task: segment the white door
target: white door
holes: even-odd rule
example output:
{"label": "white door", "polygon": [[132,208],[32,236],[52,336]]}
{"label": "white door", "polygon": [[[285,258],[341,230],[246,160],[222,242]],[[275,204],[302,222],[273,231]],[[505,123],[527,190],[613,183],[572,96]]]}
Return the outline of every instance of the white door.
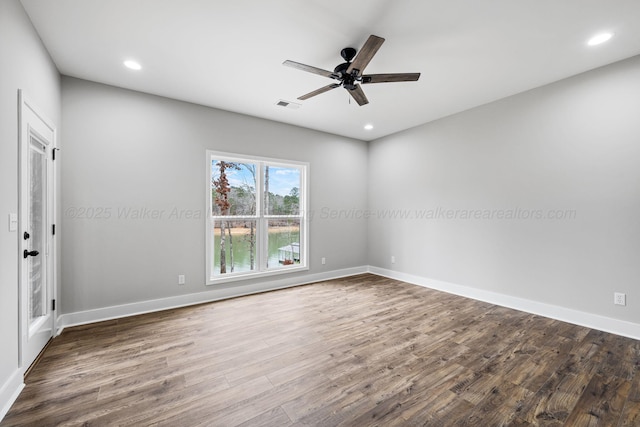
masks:
{"label": "white door", "polygon": [[19,256],[21,265],[20,280],[20,307],[21,367],[25,370],[30,366],[54,334],[55,310],[55,253],[54,230],[55,177],[53,164],[55,145],[55,128],[20,91],[20,215]]}

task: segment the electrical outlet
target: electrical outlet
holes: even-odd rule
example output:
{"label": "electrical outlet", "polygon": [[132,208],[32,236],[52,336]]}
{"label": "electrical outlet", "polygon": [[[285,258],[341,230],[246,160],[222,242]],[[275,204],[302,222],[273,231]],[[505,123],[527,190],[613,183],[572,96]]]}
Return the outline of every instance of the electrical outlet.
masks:
{"label": "electrical outlet", "polygon": [[392,255],[391,258],[391,263],[394,264],[395,264],[396,260],[395,261],[395,256]]}
{"label": "electrical outlet", "polygon": [[184,285],[185,283],[185,275],[178,275],[178,284],[180,285]]}
{"label": "electrical outlet", "polygon": [[323,257],[321,259],[321,264],[324,265],[326,264],[326,259],[327,258]]}
{"label": "electrical outlet", "polygon": [[615,292],[617,293],[614,293],[614,304],[619,305],[626,306],[626,295],[627,294]]}

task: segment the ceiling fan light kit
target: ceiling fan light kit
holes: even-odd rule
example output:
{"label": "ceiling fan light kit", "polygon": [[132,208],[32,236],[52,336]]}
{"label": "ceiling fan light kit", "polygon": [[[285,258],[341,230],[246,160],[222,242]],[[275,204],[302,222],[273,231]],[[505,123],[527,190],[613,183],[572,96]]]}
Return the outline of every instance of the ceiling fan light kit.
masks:
{"label": "ceiling fan light kit", "polygon": [[386,39],[371,34],[358,53],[353,47],[342,48],[341,55],[346,62],[339,64],[332,72],[315,67],[289,60],[285,61],[283,65],[327,77],[339,81],[298,97],[299,100],[305,100],[339,87],[344,87],[355,101],[361,106],[370,103],[361,87],[361,84],[392,82],[417,81],[421,73],[400,73],[363,75],[364,70]]}

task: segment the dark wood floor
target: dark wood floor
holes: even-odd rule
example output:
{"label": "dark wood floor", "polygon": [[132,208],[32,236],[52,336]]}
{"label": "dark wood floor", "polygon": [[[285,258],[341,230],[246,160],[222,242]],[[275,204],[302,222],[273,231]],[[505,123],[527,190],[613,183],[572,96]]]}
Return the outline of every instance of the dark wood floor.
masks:
{"label": "dark wood floor", "polygon": [[207,426],[505,426],[640,426],[640,342],[371,275],[362,275],[300,287],[69,329],[53,341],[28,379],[24,390],[0,426],[118,425]]}

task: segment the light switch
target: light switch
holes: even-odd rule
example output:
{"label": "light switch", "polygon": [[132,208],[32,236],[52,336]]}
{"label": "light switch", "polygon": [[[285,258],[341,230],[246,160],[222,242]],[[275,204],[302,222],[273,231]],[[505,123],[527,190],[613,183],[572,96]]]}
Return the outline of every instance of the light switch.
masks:
{"label": "light switch", "polygon": [[10,232],[14,232],[17,231],[18,225],[18,215],[15,213],[10,213],[9,216],[9,230]]}

